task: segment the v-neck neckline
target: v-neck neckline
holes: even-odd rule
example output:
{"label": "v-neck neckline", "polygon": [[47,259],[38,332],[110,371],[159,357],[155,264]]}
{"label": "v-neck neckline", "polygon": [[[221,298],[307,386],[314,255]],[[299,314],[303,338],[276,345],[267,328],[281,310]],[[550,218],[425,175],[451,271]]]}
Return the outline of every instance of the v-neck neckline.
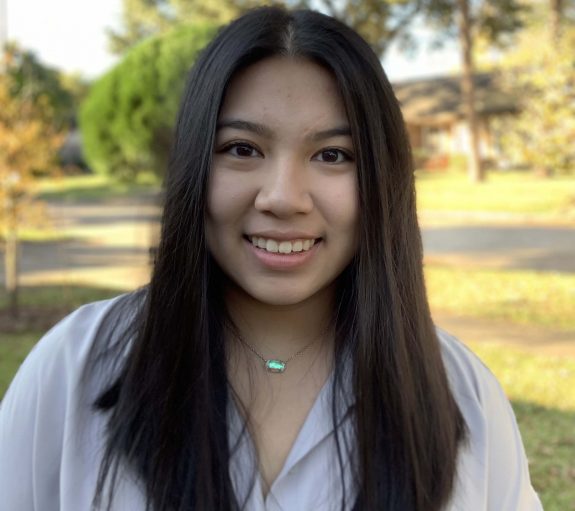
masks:
{"label": "v-neck neckline", "polygon": [[[298,432],[281,469],[269,488],[264,499],[263,492],[263,484],[257,463],[255,445],[232,396],[228,402],[228,440],[230,447],[230,475],[236,495],[241,503],[249,501],[255,496],[262,509],[267,509],[268,499],[274,498],[274,488],[311,452],[334,431],[332,408],[334,373],[333,368],[317,395]],[[337,409],[337,415],[336,422],[339,426],[348,415],[349,408],[353,405],[354,401],[351,391],[350,363],[345,363],[342,376],[345,395],[347,402]]]}

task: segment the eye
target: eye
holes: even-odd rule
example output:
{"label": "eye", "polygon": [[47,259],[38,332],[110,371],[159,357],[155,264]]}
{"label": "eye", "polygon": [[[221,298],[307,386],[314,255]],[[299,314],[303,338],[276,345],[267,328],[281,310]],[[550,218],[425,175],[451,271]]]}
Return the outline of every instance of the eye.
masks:
{"label": "eye", "polygon": [[224,153],[230,154],[232,156],[240,158],[246,158],[261,157],[262,155],[255,147],[250,144],[246,142],[234,142],[224,146],[219,152]]}
{"label": "eye", "polygon": [[319,152],[314,155],[314,159],[322,162],[334,164],[342,163],[344,162],[353,160],[352,156],[348,153],[340,149],[334,148],[329,148],[323,150]]}

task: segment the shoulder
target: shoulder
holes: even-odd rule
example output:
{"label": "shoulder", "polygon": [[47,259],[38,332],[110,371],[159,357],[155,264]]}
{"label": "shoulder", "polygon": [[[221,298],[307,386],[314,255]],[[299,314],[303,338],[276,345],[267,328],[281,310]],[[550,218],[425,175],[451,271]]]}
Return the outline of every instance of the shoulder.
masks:
{"label": "shoulder", "polygon": [[70,459],[76,459],[79,451],[72,447],[82,420],[90,420],[91,401],[93,393],[100,389],[101,383],[91,390],[85,372],[86,364],[93,352],[96,341],[105,336],[108,324],[115,318],[112,312],[117,311],[127,295],[110,300],[94,303],[81,307],[58,323],[38,342],[19,369],[0,405],[0,492],[13,509],[57,509],[64,465],[79,466],[76,462],[70,463]]}
{"label": "shoulder", "polygon": [[475,354],[457,339],[441,329],[436,329],[451,389],[467,426],[468,437],[459,459],[458,480],[452,510],[479,510],[502,509],[513,511],[538,511],[542,509],[540,502],[531,485],[527,459],[511,405],[497,379]]}
{"label": "shoulder", "polygon": [[111,320],[111,313],[125,300],[128,295],[122,295],[112,299],[92,303],[82,306],[67,316],[58,323],[43,336],[31,351],[20,368],[12,384],[25,384],[32,374],[37,374],[38,378],[47,372],[56,370],[63,376],[68,376],[75,380],[82,371],[84,363],[96,341],[105,334],[105,330]]}
{"label": "shoulder", "polygon": [[471,350],[455,337],[440,328],[436,328],[443,360],[453,392],[458,402],[470,400],[485,404],[494,390],[501,389],[494,375],[488,368]]}
{"label": "shoulder", "polygon": [[28,355],[17,372],[0,406],[0,426],[5,427],[12,413],[38,402],[40,398],[44,401],[49,400],[60,401],[62,397],[68,395],[81,380],[84,373],[85,365],[97,341],[105,337],[112,313],[128,295],[123,295],[112,299],[98,302],[82,306],[59,322],[41,338]]}
{"label": "shoulder", "polygon": [[511,406],[501,386],[495,376],[477,356],[459,340],[442,330],[438,329],[438,337],[440,342],[444,364],[446,368],[451,390],[467,425],[471,442],[485,450],[498,443],[504,437],[509,441],[512,437],[521,444],[519,433]]}

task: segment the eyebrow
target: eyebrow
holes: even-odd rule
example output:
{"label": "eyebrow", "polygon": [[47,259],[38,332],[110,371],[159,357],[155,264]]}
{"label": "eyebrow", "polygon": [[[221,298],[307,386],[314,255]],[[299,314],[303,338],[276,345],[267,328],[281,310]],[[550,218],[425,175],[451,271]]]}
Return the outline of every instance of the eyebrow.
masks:
{"label": "eyebrow", "polygon": [[[274,133],[272,129],[262,124],[239,119],[223,119],[217,123],[216,129],[218,131],[225,128],[230,128],[244,131],[248,131],[267,138],[274,138]],[[340,136],[346,136],[351,137],[351,131],[349,126],[344,125],[331,128],[326,130],[322,130],[311,134],[307,138],[313,141],[319,141]]]}

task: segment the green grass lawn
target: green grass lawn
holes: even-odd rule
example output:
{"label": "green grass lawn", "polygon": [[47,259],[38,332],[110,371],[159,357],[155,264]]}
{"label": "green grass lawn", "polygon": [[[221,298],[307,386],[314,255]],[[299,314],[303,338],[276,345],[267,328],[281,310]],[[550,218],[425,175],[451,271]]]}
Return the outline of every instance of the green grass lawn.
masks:
{"label": "green grass lawn", "polygon": [[574,312],[575,296],[575,274],[546,273],[530,271],[509,271],[465,269],[427,265],[425,269],[427,288],[431,307],[436,310],[464,315],[489,319],[506,320],[521,324],[542,326],[560,330],[575,330],[575,316]]}
{"label": "green grass lawn", "polygon": [[[530,215],[553,215],[562,217],[575,214],[575,177],[560,176],[552,178],[543,178],[527,172],[489,172],[486,182],[479,184],[471,184],[464,172],[435,173],[418,171],[416,182],[418,197],[418,207],[421,211],[514,213]],[[150,173],[141,175],[135,183],[118,182],[106,176],[90,174],[40,180],[38,189],[41,198],[52,200],[67,200],[100,199],[124,196],[141,192],[159,190],[159,179]]]}
{"label": "green grass lawn", "polygon": [[496,375],[512,402],[529,460],[532,481],[541,498],[546,511],[575,511],[575,360],[526,354],[517,349],[495,345],[487,345],[473,344],[472,348]]}
{"label": "green grass lawn", "polygon": [[[490,368],[498,378],[512,402],[529,459],[532,482],[542,498],[546,511],[575,511],[575,391],[575,360],[549,357],[525,353],[516,348],[497,345],[475,344],[470,346]],[[56,302],[71,309],[85,302],[106,298],[114,295],[118,291],[75,287],[50,287],[44,288],[25,289],[21,296],[25,307],[35,311],[52,308]],[[9,383],[23,359],[46,329],[30,328],[14,333],[0,332],[0,398],[4,393]],[[0,294],[0,313],[6,310],[6,300]]]}
{"label": "green grass lawn", "polygon": [[0,332],[0,399],[4,394],[17,370],[20,365],[24,360],[26,356],[39,339],[43,333],[38,331],[30,331],[21,333],[10,333]]}
{"label": "green grass lawn", "polygon": [[[24,310],[34,309],[36,310],[49,309],[57,305],[67,310],[71,311],[84,304],[109,298],[121,294],[121,291],[110,289],[91,287],[87,287],[68,285],[61,285],[57,286],[47,286],[21,287],[19,293],[19,300]],[[6,310],[8,304],[8,298],[3,288],[0,292],[0,311]]]}
{"label": "green grass lawn", "polygon": [[[113,179],[108,176],[93,174],[52,177],[39,180],[37,188],[38,198],[42,201],[77,202],[86,201],[101,201],[147,193],[155,193],[160,191],[159,178],[150,173],[140,175],[134,183],[121,182]],[[62,241],[73,238],[68,233],[54,229],[49,218],[42,222],[46,225],[36,227],[24,226],[20,229],[20,240],[28,242],[41,242]]]}
{"label": "green grass lawn", "polygon": [[[528,354],[506,346],[475,345],[471,346],[498,377],[513,404],[530,462],[533,484],[541,495],[546,511],[575,511],[575,367],[575,361]],[[432,309],[461,315],[564,330],[575,330],[575,275],[531,272],[464,269],[427,265],[424,270]],[[464,174],[417,174],[418,206],[424,212],[456,213],[462,211],[518,214],[538,219],[564,221],[575,216],[575,177],[546,179],[523,173],[492,173],[485,184],[471,185]],[[95,200],[128,195],[135,192],[157,189],[156,183],[142,182],[135,186],[111,182],[100,176],[76,176],[56,182],[41,183],[41,195],[48,200]],[[57,305],[70,310],[84,303],[116,295],[118,291],[63,286],[47,288],[23,289],[22,304],[36,311]],[[8,333],[2,331],[0,322],[0,398],[26,354],[47,327],[32,324],[16,332]],[[0,292],[0,314],[6,306],[6,300]]]}
{"label": "green grass lawn", "polygon": [[118,197],[123,197],[139,193],[159,191],[159,179],[151,173],[139,175],[135,182],[123,182],[112,179],[108,176],[94,174],[78,175],[44,179],[39,182],[38,190],[40,198],[46,200],[52,200],[73,201],[107,199]]}
{"label": "green grass lawn", "polygon": [[434,173],[418,171],[416,181],[418,205],[420,212],[473,212],[506,213],[554,218],[564,220],[566,216],[575,218],[575,177],[562,176],[551,178],[543,178],[527,172],[490,172],[485,183],[471,184],[464,173]]}

